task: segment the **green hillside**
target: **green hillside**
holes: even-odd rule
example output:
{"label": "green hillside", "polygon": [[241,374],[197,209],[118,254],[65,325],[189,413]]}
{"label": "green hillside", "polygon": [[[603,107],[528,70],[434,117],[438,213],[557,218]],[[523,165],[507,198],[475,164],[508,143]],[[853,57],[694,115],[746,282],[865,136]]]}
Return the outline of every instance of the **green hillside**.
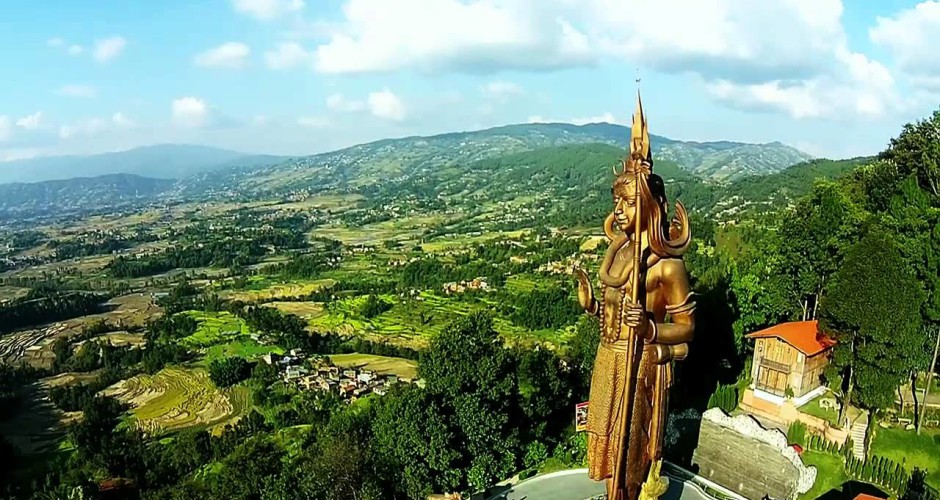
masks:
{"label": "green hillside", "polygon": [[[568,124],[528,124],[501,127],[479,131],[452,133],[426,137],[411,137],[383,140],[331,152],[287,161],[274,165],[240,167],[195,176],[187,182],[187,194],[231,197],[290,196],[326,190],[351,190],[365,186],[426,176],[457,166],[548,147],[570,146],[600,143],[624,151],[629,137],[629,129],[620,125],[594,124],[579,126]],[[736,179],[749,174],[765,174],[777,172],[791,165],[808,160],[810,156],[781,143],[749,144],[724,141],[716,142],[683,142],[653,135],[651,139],[654,156],[658,161],[668,161],[704,179],[723,181]]]}

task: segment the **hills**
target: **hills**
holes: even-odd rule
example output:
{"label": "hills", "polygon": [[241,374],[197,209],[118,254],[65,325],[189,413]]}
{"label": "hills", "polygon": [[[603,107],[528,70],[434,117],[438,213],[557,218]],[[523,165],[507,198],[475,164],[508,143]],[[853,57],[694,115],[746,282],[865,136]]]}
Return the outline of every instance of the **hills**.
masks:
{"label": "hills", "polygon": [[202,172],[237,166],[249,166],[276,163],[288,158],[276,156],[254,155],[205,146],[177,144],[164,144],[136,148],[124,151],[85,156],[65,156],[43,157],[0,163],[0,183],[23,182],[36,182],[116,174],[131,174],[164,179],[178,179]]}
{"label": "hills", "polygon": [[[451,133],[425,137],[410,137],[383,140],[326,153],[291,160],[275,165],[217,171],[210,175],[196,175],[189,184],[190,191],[212,191],[243,195],[262,193],[269,195],[285,195],[300,191],[355,188],[360,186],[423,175],[434,170],[467,164],[508,154],[558,146],[599,143],[626,149],[630,133],[627,127],[604,123],[580,125],[552,123],[513,125],[476,131]],[[705,180],[730,181],[752,175],[778,172],[791,165],[809,160],[812,156],[780,143],[750,144],[731,142],[686,142],[653,135],[651,139],[654,157],[658,161],[670,161]]]}
{"label": "hills", "polygon": [[[520,196],[545,196],[574,201],[580,197],[596,201],[596,209],[609,201],[603,195],[609,184],[610,169],[624,154],[629,136],[629,128],[605,123],[580,126],[558,123],[517,125],[423,137],[387,139],[326,153],[298,158],[244,154],[217,148],[185,145],[161,145],[86,157],[43,158],[0,165],[0,180],[13,176],[83,175],[77,179],[0,186],[0,218],[52,215],[57,212],[84,212],[157,201],[223,199],[228,201],[300,197],[327,192],[357,192],[376,202],[408,196],[434,204],[447,197],[483,201],[507,201]],[[679,195],[689,208],[709,211],[760,202],[785,203],[810,186],[814,177],[836,175],[852,165],[820,159],[806,163],[808,155],[781,143],[753,144],[730,142],[686,142],[653,135],[651,139],[657,172],[665,174],[671,199]],[[130,172],[93,177],[85,172]],[[804,166],[788,170],[793,163]]]}
{"label": "hills", "polygon": [[175,181],[167,179],[152,179],[129,174],[112,174],[90,178],[78,178],[31,183],[13,183],[0,185],[0,217],[15,217],[19,215],[38,215],[108,206],[112,207],[150,199],[168,190],[174,185]]}

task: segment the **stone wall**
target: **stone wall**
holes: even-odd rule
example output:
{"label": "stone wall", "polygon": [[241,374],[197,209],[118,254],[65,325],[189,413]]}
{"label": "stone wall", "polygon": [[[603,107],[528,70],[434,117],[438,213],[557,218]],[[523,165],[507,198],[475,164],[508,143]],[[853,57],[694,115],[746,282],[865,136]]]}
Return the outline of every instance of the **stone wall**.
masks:
{"label": "stone wall", "polygon": [[786,438],[781,432],[763,429],[750,416],[729,417],[716,408],[703,414],[698,445],[693,455],[693,466],[697,466],[699,475],[736,492],[750,499],[759,500],[766,496],[779,500],[795,499],[799,492],[808,490],[815,480],[815,468],[805,468],[792,448],[786,446]]}

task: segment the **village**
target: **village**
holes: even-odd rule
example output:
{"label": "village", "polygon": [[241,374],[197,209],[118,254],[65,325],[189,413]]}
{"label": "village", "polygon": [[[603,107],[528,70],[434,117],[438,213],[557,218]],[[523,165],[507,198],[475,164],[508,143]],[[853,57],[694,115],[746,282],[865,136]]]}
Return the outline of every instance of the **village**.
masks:
{"label": "village", "polygon": [[380,373],[360,367],[337,367],[328,356],[313,355],[308,357],[301,349],[292,349],[285,355],[272,352],[262,357],[263,362],[277,368],[279,377],[286,383],[295,385],[299,390],[320,390],[335,393],[348,402],[353,402],[370,394],[383,395],[394,385],[401,383],[423,386],[423,381],[386,373]]}

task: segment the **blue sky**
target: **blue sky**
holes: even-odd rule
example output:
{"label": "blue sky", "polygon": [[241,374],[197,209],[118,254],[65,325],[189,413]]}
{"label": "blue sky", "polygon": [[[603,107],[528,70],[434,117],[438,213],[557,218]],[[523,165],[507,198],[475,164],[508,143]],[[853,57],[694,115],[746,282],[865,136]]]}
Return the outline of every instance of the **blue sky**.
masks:
{"label": "blue sky", "polygon": [[878,152],[905,122],[924,117],[940,106],[940,57],[929,47],[940,47],[940,1],[863,0],[630,0],[124,0],[5,0],[0,23],[0,57],[7,70],[0,82],[0,160],[42,155],[98,153],[163,142],[188,142],[262,153],[310,154],[386,137],[438,133],[533,121],[627,121],[632,110],[635,75],[639,74],[652,133],[683,140],[783,141],[818,156],[845,157]]}

